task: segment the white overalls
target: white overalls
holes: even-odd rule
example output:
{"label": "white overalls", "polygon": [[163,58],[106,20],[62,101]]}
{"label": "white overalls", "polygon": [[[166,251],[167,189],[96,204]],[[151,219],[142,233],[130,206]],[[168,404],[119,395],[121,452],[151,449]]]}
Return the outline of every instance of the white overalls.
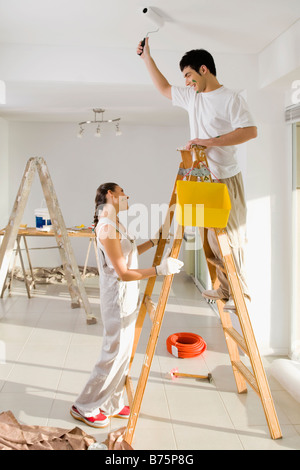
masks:
{"label": "white overalls", "polygon": [[101,410],[110,415],[117,414],[124,406],[124,387],[133,345],[136,317],[139,300],[139,281],[124,282],[119,280],[115,270],[105,251],[104,247],[98,238],[99,232],[104,225],[111,224],[120,234],[122,251],[129,269],[138,268],[138,257],[137,248],[134,240],[130,238],[128,234],[115,225],[109,218],[100,218],[96,229],[98,250],[100,263],[100,306],[103,325],[103,341],[102,350],[99,360],[95,366],[87,383],[75,403],[76,408],[87,417],[95,416]]}

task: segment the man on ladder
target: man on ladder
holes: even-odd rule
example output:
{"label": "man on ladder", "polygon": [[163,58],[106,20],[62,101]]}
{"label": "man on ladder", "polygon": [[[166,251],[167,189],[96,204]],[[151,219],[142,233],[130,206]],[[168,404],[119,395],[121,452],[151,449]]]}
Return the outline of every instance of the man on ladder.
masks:
{"label": "man on ladder", "polygon": [[[203,246],[214,291],[204,293],[216,299],[238,393],[247,393],[247,382],[260,397],[272,439],[280,439],[282,435],[274,404],[253,331],[246,304],[245,288],[239,278],[239,274],[235,264],[230,241],[227,232],[228,220],[214,219],[209,220],[204,208],[204,220],[197,220],[197,213],[188,211],[189,216],[180,216],[179,206],[183,209],[186,204],[197,206],[195,188],[187,197],[187,184],[192,183],[206,190],[213,179],[233,180],[229,186],[235,207],[232,225],[240,236],[240,214],[244,212],[239,207],[241,193],[246,218],[246,209],[241,178],[237,181],[236,175],[240,173],[232,146],[244,142],[256,136],[256,129],[245,104],[239,96],[223,88],[216,79],[213,60],[210,54],[204,51],[206,58],[202,57],[202,51],[196,51],[196,55],[201,54],[198,64],[191,60],[192,50],[181,62],[187,85],[191,87],[185,96],[185,90],[171,86],[157,68],[150,55],[147,38],[144,51],[140,43],[136,52],[144,58],[153,81],[159,90],[175,104],[185,107],[190,112],[191,131],[193,139],[189,142],[186,149],[180,149],[182,158],[169,204],[169,209],[163,228],[162,234],[173,219],[175,200],[177,208],[176,215],[178,225],[170,256],[177,259],[179,254],[184,234],[185,225],[205,228]],[[151,299],[156,277],[148,279],[136,324],[134,344],[130,363],[130,367],[134,357],[146,314],[149,313],[152,324],[142,368],[135,391],[129,373],[126,380],[126,388],[131,410],[127,426],[110,435],[107,440],[108,448],[114,449],[116,443],[131,446],[148,378],[172,283],[173,276],[165,275],[156,308]],[[207,230],[211,230],[217,243],[220,261],[213,258],[210,247],[207,242]],[[227,297],[219,288],[219,279],[216,279],[216,266],[225,273],[224,280],[229,283]],[[164,234],[159,240],[154,259],[153,266],[159,265],[165,246]],[[231,310],[235,310],[241,329],[241,334],[233,327],[230,316]],[[239,348],[250,358],[251,369],[244,364],[240,357]],[[230,293],[233,301],[232,308],[224,310],[224,298],[230,301]],[[210,163],[203,148],[218,150],[210,154]],[[212,193],[207,191],[210,211]],[[222,187],[227,189],[225,184],[217,185],[212,183],[211,187]],[[205,205],[205,201],[200,198],[197,203]],[[200,95],[206,95],[209,100],[202,100]],[[224,206],[228,213],[229,206],[228,201]],[[215,146],[219,141],[223,147]],[[186,187],[180,191],[181,183]],[[215,132],[217,136],[216,141],[213,137]],[[212,247],[214,241],[211,235]]]}
{"label": "man on ladder", "polygon": [[[137,52],[143,59],[153,83],[160,93],[172,101],[173,105],[182,107],[188,111],[189,116],[191,140],[185,146],[189,150],[193,144],[207,147],[206,153],[212,178],[227,185],[231,201],[231,210],[227,230],[237,270],[245,298],[251,300],[244,272],[244,247],[246,235],[246,216],[247,212],[242,175],[236,159],[236,146],[245,142],[257,136],[257,129],[244,100],[239,94],[226,88],[217,80],[214,60],[210,53],[202,49],[189,51],[181,58],[180,67],[185,80],[186,88],[172,86],[162,74],[151,56],[148,42],[150,38],[146,38],[145,46],[138,45]],[[222,269],[217,269],[217,274],[220,285],[217,290],[205,290],[202,295],[206,298],[215,301],[220,299],[227,300],[223,311],[235,311],[235,305],[230,293],[228,281]],[[222,262],[218,245],[214,231],[209,230],[207,235],[210,248],[216,258]]]}

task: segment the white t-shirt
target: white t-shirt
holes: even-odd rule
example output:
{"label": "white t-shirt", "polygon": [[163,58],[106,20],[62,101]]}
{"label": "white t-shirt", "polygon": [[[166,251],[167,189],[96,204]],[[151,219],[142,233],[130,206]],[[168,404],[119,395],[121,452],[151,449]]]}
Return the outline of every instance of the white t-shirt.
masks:
{"label": "white t-shirt", "polygon": [[[189,115],[190,131],[191,140],[195,138],[203,139],[212,138],[231,132],[238,128],[255,126],[253,119],[243,98],[238,92],[228,89],[223,86],[213,91],[209,92],[196,93],[195,90],[189,87],[180,87],[172,86],[172,102],[174,106],[185,108]],[[236,157],[236,146],[225,146],[223,147],[210,147],[206,152],[210,169],[215,176],[220,179],[231,177],[241,172]]]}

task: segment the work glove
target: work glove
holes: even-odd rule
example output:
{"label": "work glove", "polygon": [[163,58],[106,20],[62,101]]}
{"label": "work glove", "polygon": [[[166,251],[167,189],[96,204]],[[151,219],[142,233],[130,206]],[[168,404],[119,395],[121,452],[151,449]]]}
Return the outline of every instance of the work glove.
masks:
{"label": "work glove", "polygon": [[[151,238],[150,241],[152,242],[153,246],[156,246],[158,243],[162,235],[163,227],[162,225],[156,234],[155,234],[154,238]],[[166,239],[166,243],[169,244],[170,242],[170,238],[171,234],[169,233],[167,238]]]}
{"label": "work glove", "polygon": [[179,273],[181,268],[184,264],[183,262],[177,259],[170,257],[168,257],[163,259],[160,265],[156,266],[156,269],[157,275],[165,275],[163,276]]}

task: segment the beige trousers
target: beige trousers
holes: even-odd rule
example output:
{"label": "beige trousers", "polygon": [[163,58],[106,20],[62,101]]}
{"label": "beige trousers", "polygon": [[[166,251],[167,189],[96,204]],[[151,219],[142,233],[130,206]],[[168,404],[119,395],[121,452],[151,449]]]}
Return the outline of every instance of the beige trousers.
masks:
{"label": "beige trousers", "polygon": [[[238,274],[244,294],[250,297],[245,274],[244,249],[246,241],[246,226],[247,210],[245,198],[243,181],[241,172],[238,174],[229,178],[218,180],[222,183],[226,184],[228,189],[231,202],[231,209],[227,226],[227,232]],[[219,269],[217,269],[217,276],[221,286],[218,289],[223,298],[228,299],[230,296],[230,287],[226,275]],[[221,255],[215,233],[213,230],[208,230],[208,242],[213,253],[216,258],[222,261]]]}

